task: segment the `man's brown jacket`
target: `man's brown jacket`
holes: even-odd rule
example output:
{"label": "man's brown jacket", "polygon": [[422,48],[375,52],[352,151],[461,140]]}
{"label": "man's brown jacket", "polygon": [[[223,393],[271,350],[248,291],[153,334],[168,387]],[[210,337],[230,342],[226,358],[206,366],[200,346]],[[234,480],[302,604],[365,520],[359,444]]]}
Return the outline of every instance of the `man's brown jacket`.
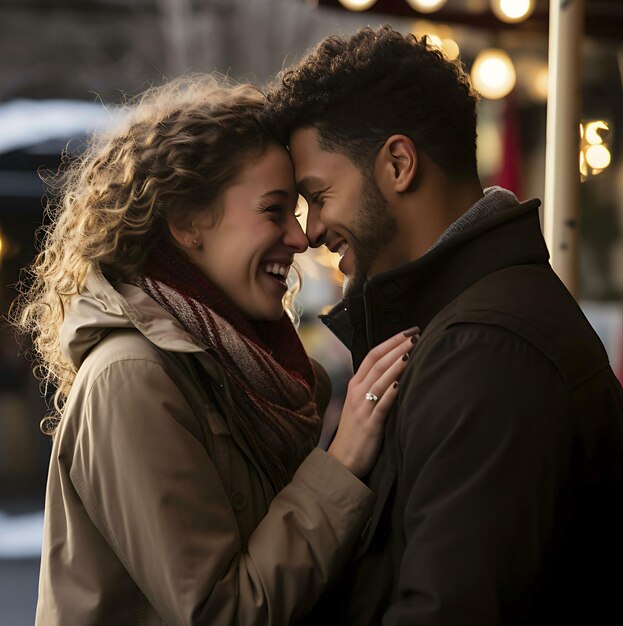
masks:
{"label": "man's brown jacket", "polygon": [[400,330],[417,324],[424,330],[401,382],[401,391],[388,424],[384,448],[367,482],[377,494],[376,508],[360,542],[357,559],[334,594],[326,599],[336,623],[357,626],[382,623],[387,626],[464,626],[619,623],[622,614],[619,602],[623,579],[623,392],[612,371],[604,348],[578,306],[551,269],[539,226],[538,201],[529,201],[504,211],[441,244],[413,263],[370,278],[361,299],[342,304],[324,321],[351,346],[356,367],[369,348]]}

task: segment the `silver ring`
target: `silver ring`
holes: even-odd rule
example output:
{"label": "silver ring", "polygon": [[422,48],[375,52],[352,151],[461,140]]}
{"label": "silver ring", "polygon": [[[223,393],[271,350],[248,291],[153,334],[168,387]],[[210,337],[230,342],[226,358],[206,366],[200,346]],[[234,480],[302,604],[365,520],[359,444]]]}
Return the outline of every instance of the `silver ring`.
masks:
{"label": "silver ring", "polygon": [[377,402],[379,398],[375,394],[371,392],[367,392],[365,396],[365,399],[369,401],[376,402]]}

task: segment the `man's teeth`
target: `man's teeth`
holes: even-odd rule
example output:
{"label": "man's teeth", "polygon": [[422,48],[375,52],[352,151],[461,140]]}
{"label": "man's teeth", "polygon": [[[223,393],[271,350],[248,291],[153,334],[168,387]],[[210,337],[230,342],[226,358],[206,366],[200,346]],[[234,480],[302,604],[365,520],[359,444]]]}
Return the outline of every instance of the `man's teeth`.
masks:
{"label": "man's teeth", "polygon": [[348,243],[345,242],[341,244],[337,251],[340,257],[343,257],[349,247]]}
{"label": "man's teeth", "polygon": [[290,267],[274,263],[276,264],[265,264],[264,270],[268,273],[283,276],[281,277],[286,277],[288,273],[289,268]]}

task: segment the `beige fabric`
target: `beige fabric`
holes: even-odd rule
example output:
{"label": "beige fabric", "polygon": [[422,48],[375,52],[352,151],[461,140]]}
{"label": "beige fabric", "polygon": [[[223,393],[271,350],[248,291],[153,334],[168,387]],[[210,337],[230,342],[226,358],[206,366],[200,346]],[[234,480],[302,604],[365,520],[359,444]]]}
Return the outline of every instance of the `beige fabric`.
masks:
{"label": "beige fabric", "polygon": [[353,546],[373,507],[374,494],[328,454],[316,448],[305,460],[290,483],[275,497],[231,421],[232,396],[220,366],[175,321],[141,290],[127,285],[116,292],[97,271],[90,273],[85,292],[72,303],[63,331],[63,347],[80,369],[53,445],[46,501],[43,553],[36,622],[37,626],[86,625],[287,624],[305,613],[349,558]]}

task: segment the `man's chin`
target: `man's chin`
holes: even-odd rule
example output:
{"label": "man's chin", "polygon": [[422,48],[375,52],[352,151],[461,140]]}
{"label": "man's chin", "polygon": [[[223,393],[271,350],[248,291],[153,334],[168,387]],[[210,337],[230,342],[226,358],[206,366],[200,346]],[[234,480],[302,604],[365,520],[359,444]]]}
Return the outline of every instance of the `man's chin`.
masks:
{"label": "man's chin", "polygon": [[347,299],[355,297],[362,293],[364,284],[366,280],[366,276],[356,272],[352,275],[344,275],[343,288],[342,293],[343,299]]}

